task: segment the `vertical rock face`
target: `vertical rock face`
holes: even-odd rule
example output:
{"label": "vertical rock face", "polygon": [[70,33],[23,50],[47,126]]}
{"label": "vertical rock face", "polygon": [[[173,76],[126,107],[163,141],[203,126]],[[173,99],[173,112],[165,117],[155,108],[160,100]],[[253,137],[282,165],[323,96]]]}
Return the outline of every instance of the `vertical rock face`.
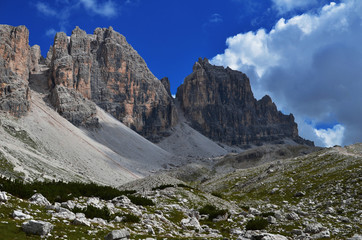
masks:
{"label": "vertical rock face", "polygon": [[63,86],[69,89],[74,89],[80,93],[86,98],[91,100],[128,126],[149,139],[157,141],[157,136],[162,135],[167,129],[175,124],[177,120],[176,112],[173,105],[172,100],[162,83],[151,73],[143,59],[139,55],[127,42],[124,36],[114,31],[111,27],[107,29],[103,28],[97,28],[93,35],[89,35],[78,27],[73,30],[72,34],[69,38],[63,33],[57,33],[52,49],[51,72],[51,77],[48,83],[53,87],[57,85]]}
{"label": "vertical rock face", "polygon": [[259,144],[279,141],[285,138],[289,138],[299,142],[303,141],[298,135],[297,125],[294,121],[293,114],[285,115],[279,112],[269,96],[265,96],[261,100],[257,101],[254,97],[251,89],[249,80],[246,75],[240,72],[227,68],[211,65],[207,59],[200,59],[193,65],[193,73],[186,77],[183,84],[177,89],[177,98],[187,118],[193,127],[211,139],[231,145],[240,145]]}
{"label": "vertical rock face", "polygon": [[26,114],[29,109],[29,90],[28,86],[29,70],[31,63],[31,57],[29,43],[29,34],[28,29],[24,26],[15,27],[6,25],[0,25],[0,100],[0,109],[9,112],[15,116],[19,117]]}

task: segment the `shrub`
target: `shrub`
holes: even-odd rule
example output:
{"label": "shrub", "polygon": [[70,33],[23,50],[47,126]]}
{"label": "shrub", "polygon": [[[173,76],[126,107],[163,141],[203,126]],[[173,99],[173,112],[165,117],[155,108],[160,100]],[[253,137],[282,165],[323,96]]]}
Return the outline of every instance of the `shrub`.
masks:
{"label": "shrub", "polygon": [[139,196],[129,195],[127,196],[133,204],[141,206],[152,206],[154,205],[153,201],[147,198],[146,198]]}
{"label": "shrub", "polygon": [[261,214],[262,217],[266,217],[273,216],[274,218],[275,214],[274,212],[266,212]]}
{"label": "shrub", "polygon": [[129,223],[138,223],[140,222],[140,218],[138,216],[131,214],[124,214],[123,217],[123,221]]}
{"label": "shrub", "polygon": [[217,192],[212,192],[211,194],[216,197],[221,198],[223,198],[223,195],[221,193]]}
{"label": "shrub", "polygon": [[199,208],[199,213],[205,215],[207,214],[209,216],[209,220],[212,220],[218,217],[218,216],[222,216],[226,214],[227,212],[227,210],[223,209],[219,209],[212,205],[208,204],[206,205],[200,209]]}
{"label": "shrub", "polygon": [[101,209],[95,207],[91,205],[88,205],[87,208],[83,209],[76,207],[73,208],[73,212],[76,213],[84,213],[87,218],[101,218],[105,220],[109,220],[111,219],[111,215],[107,207],[105,206]]}
{"label": "shrub", "polygon": [[152,188],[152,190],[161,190],[165,189],[169,187],[174,187],[174,185],[168,184],[163,184],[165,185],[161,185],[157,187]]}
{"label": "shrub", "polygon": [[255,217],[255,218],[248,221],[246,225],[246,230],[261,230],[266,228],[268,224],[268,221],[265,219],[261,217]]}

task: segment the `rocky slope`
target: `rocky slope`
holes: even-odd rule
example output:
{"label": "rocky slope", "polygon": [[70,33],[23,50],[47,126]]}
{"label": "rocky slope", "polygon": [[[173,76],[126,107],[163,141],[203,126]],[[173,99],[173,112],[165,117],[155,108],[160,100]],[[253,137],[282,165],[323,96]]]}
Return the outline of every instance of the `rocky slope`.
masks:
{"label": "rocky slope", "polygon": [[[91,100],[129,127],[147,138],[157,141],[161,135],[166,134],[167,130],[177,122],[177,118],[171,97],[161,82],[151,73],[143,59],[139,55],[127,42],[124,36],[116,32],[111,28],[97,28],[91,36],[77,27],[73,31],[70,38],[63,33],[57,33],[47,59],[51,58],[50,62],[51,72],[49,83],[50,87],[61,86],[78,91],[84,98]],[[92,110],[88,115],[93,115]]]}
{"label": "rocky slope", "polygon": [[298,135],[297,125],[294,121],[293,114],[285,115],[279,112],[269,96],[265,96],[261,100],[257,101],[254,97],[251,89],[249,80],[245,74],[226,68],[211,65],[207,59],[201,59],[193,65],[193,73],[186,77],[183,84],[177,89],[177,99],[180,103],[181,107],[185,114],[186,119],[190,121],[192,127],[211,139],[231,145],[238,145],[245,146],[253,144],[260,144],[268,142],[279,142],[286,138],[292,139],[298,142],[303,143],[312,144],[311,142],[303,141]]}
{"label": "rocky slope", "polygon": [[[204,182],[192,182],[186,183],[169,176],[165,173],[128,183],[119,188],[129,191],[119,192],[120,196],[114,197],[107,195],[103,197],[73,196],[66,195],[68,200],[56,201],[52,198],[50,202],[38,193],[30,197],[21,199],[4,191],[0,185],[0,232],[3,239],[24,238],[31,230],[26,226],[35,224],[31,219],[41,226],[37,234],[50,239],[80,239],[84,238],[107,239],[206,239],[279,240],[298,239],[302,240],[321,239],[339,239],[358,240],[362,239],[361,185],[362,181],[362,144],[357,144],[345,148],[337,147],[322,150],[297,157],[277,159],[259,166],[218,175]],[[122,233],[123,238],[109,238],[110,231],[114,235]],[[84,211],[89,208],[93,211]]]}

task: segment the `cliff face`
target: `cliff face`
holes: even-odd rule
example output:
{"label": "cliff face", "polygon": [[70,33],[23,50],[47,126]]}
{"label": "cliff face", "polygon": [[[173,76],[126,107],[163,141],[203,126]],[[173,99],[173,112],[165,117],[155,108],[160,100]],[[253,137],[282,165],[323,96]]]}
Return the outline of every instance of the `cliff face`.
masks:
{"label": "cliff face", "polygon": [[51,75],[49,79],[49,84],[52,88],[57,85],[76,90],[86,98],[91,100],[128,126],[144,136],[152,140],[157,140],[157,136],[161,135],[178,121],[172,99],[161,82],[151,73],[143,59],[139,55],[127,42],[124,36],[116,32],[111,28],[97,28],[92,36],[77,27],[72,34],[69,38],[63,33],[57,33],[52,47],[47,59],[51,58]]}
{"label": "cliff face", "polygon": [[29,70],[31,67],[31,57],[29,43],[29,30],[24,26],[15,27],[6,25],[0,25],[0,100],[0,110],[8,112],[15,116],[19,117],[25,115],[29,109],[29,90],[28,86]]}
{"label": "cliff face", "polygon": [[177,98],[186,117],[190,122],[193,127],[211,139],[231,145],[240,145],[259,144],[269,142],[278,142],[285,138],[289,138],[299,142],[308,143],[303,141],[298,135],[297,125],[294,121],[293,114],[285,115],[279,112],[269,96],[265,96],[261,100],[257,101],[254,97],[251,89],[249,80],[245,74],[226,68],[211,65],[207,59],[200,59],[193,65],[193,73],[186,77],[183,84],[177,89]]}

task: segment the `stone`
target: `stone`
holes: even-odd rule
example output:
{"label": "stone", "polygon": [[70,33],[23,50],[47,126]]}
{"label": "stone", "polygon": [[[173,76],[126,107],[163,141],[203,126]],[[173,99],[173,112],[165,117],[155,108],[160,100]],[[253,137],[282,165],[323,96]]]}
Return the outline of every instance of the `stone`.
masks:
{"label": "stone", "polygon": [[276,224],[276,218],[272,216],[268,216],[268,218],[267,219],[270,224]]}
{"label": "stone", "polygon": [[31,60],[29,41],[29,30],[24,26],[15,27],[7,25],[0,25],[0,101],[0,110],[7,112],[17,117],[24,116],[28,111],[30,107],[30,96],[28,84],[30,70]]}
{"label": "stone", "polygon": [[183,227],[195,229],[201,230],[202,229],[200,224],[198,220],[194,217],[188,217],[190,218],[186,218],[181,220],[181,224]]}
{"label": "stone", "polygon": [[362,235],[358,234],[354,234],[352,237],[347,239],[348,240],[362,240]]}
{"label": "stone", "polygon": [[91,223],[87,218],[83,217],[78,218],[78,217],[74,219],[73,222],[74,225],[79,225],[88,226],[88,228],[91,224]]}
{"label": "stone", "polygon": [[30,202],[37,205],[46,206],[50,206],[51,204],[42,194],[38,193],[34,194],[30,199],[29,197],[29,202]]}
{"label": "stone", "polygon": [[296,197],[302,197],[306,195],[306,193],[304,192],[298,192],[293,195]]}
{"label": "stone", "polygon": [[286,219],[291,220],[299,220],[300,219],[298,215],[299,214],[297,214],[293,212],[289,213],[286,214]]}
{"label": "stone", "polygon": [[264,233],[262,234],[253,234],[252,239],[269,240],[288,240],[288,238],[284,236],[277,234]]}
{"label": "stone", "polygon": [[111,28],[97,28],[91,36],[77,26],[69,37],[64,33],[56,33],[52,48],[49,83],[49,87],[62,86],[80,93],[83,97],[92,101],[129,127],[150,140],[157,141],[164,136],[169,135],[168,129],[177,123],[177,116],[173,100],[161,82],[153,75],[140,55],[127,43],[126,38]]}
{"label": "stone", "polygon": [[125,229],[120,229],[122,230],[114,230],[109,233],[105,236],[105,240],[114,240],[129,239],[130,235],[129,231]]}
{"label": "stone", "polygon": [[321,232],[324,228],[320,223],[311,223],[307,225],[304,231],[304,232],[309,233],[317,233]]}
{"label": "stone", "polygon": [[8,201],[8,197],[6,193],[7,192],[1,192],[0,190],[0,202],[4,202]]}
{"label": "stone", "polygon": [[186,119],[190,122],[192,127],[211,139],[217,141],[230,145],[248,146],[251,144],[278,143],[287,138],[292,139],[299,143],[313,145],[312,142],[306,141],[299,137],[298,132],[297,125],[294,121],[294,115],[285,115],[279,111],[269,96],[265,96],[260,100],[256,100],[253,95],[248,77],[244,73],[220,66],[212,66],[207,59],[200,59],[193,65],[193,72],[183,80],[184,82],[177,90],[176,98],[179,103],[185,115]]}
{"label": "stone", "polygon": [[312,239],[325,239],[325,238],[329,239],[331,236],[329,230],[325,230],[325,231],[320,232],[316,234],[312,235]]}
{"label": "stone", "polygon": [[255,215],[259,215],[262,213],[260,211],[254,208],[250,207],[248,211],[250,214]]}
{"label": "stone", "polygon": [[34,218],[30,215],[24,213],[20,210],[14,210],[12,214],[13,218],[16,219],[20,219],[22,220],[27,219],[31,219]]}
{"label": "stone", "polygon": [[51,223],[43,221],[37,220],[31,220],[22,224],[22,229],[24,232],[28,234],[41,235],[41,236],[46,235],[52,230],[54,226]]}

